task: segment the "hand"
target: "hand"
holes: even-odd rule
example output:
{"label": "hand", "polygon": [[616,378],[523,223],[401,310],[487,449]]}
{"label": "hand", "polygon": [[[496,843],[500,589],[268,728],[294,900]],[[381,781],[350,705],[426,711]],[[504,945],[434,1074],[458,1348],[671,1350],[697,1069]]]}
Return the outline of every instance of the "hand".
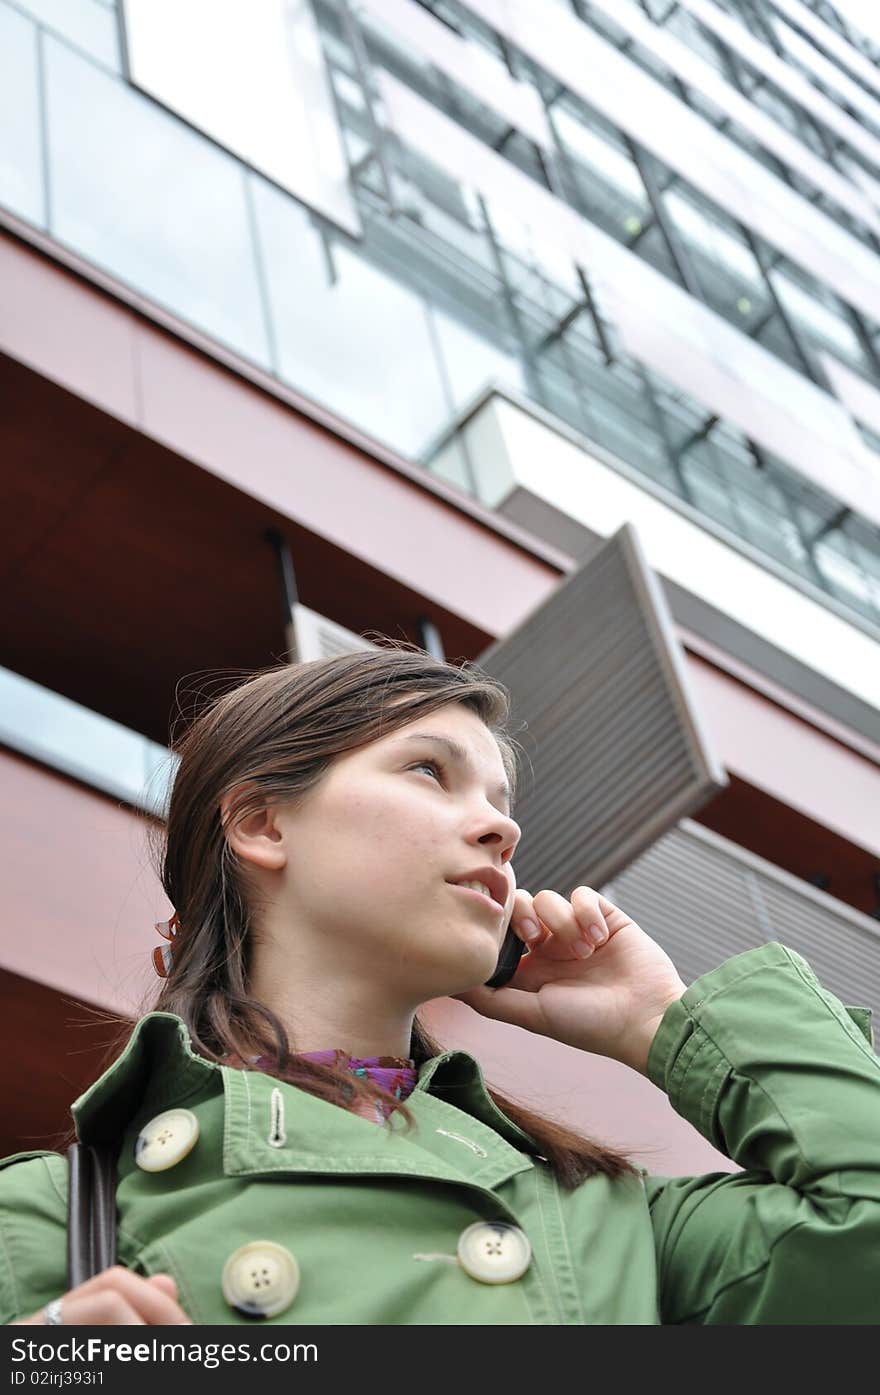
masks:
{"label": "hand", "polygon": [[[523,889],[516,890],[510,924],[529,946],[508,986],[492,989],[481,986],[453,996],[484,1016],[516,1025],[582,1050],[616,1059],[645,1075],[649,1048],[666,1008],[687,990],[668,955],[625,913],[590,887],[578,886],[568,900],[552,890],[542,890],[533,897]],[[537,923],[538,934],[530,943],[525,923],[530,918]],[[602,939],[596,946],[588,933],[591,926],[598,926]]]}
{"label": "hand", "polygon": [[[144,1277],[118,1265],[103,1271],[61,1296],[62,1325],[192,1325],[192,1321],[178,1304],[176,1282],[169,1274],[160,1274]],[[38,1312],[11,1325],[44,1325],[43,1308]]]}

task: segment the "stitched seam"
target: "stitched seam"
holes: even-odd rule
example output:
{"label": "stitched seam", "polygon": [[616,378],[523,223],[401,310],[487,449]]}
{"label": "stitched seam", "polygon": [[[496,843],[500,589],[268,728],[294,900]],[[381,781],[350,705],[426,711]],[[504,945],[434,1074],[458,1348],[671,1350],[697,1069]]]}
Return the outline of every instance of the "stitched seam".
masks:
{"label": "stitched seam", "polygon": [[66,1209],[67,1205],[67,1197],[58,1185],[51,1169],[48,1158],[44,1157],[39,1160],[44,1163],[51,1185],[59,1200]]}
{"label": "stitched seam", "polygon": [[669,1070],[666,1089],[669,1096],[681,1088],[693,1063],[695,1056],[699,1054],[700,1043],[698,1035],[701,1029],[699,1022],[691,1018],[691,1033],[678,1052]]}
{"label": "stitched seam", "polygon": [[[545,1221],[541,1199],[541,1184],[537,1169],[533,1169],[532,1174],[535,1184],[537,1208],[544,1240],[545,1249],[548,1255],[548,1265],[556,1296],[556,1306],[557,1322],[561,1323],[563,1319],[562,1298],[554,1266],[552,1262],[552,1249]],[[553,1306],[550,1301],[546,1286],[543,1281],[540,1264],[535,1263],[549,1311],[553,1312]]]}
{"label": "stitched seam", "polygon": [[17,1282],[9,1250],[6,1243],[3,1222],[0,1218],[0,1247],[4,1256],[11,1284],[14,1318],[22,1316],[22,1305],[21,1294]]}
{"label": "stitched seam", "polygon": [[300,1155],[296,1164],[284,1160],[274,1163],[266,1160],[242,1170],[234,1169],[227,1175],[247,1177],[276,1172],[288,1172],[292,1174],[302,1171],[312,1172],[313,1170],[330,1175],[349,1173],[354,1169],[358,1172],[370,1171],[375,1174],[388,1174],[419,1177],[425,1176],[459,1184],[480,1185],[472,1178],[450,1178],[448,1169],[430,1168],[420,1162],[418,1168],[404,1163],[397,1164],[385,1157],[357,1155],[349,1157],[336,1157],[332,1162],[323,1155]]}
{"label": "stitched seam", "polygon": [[246,1129],[247,1136],[250,1137],[252,1124],[252,1099],[248,1077],[249,1072],[246,1071],[242,1073],[244,1087],[247,1100]]}
{"label": "stitched seam", "polygon": [[225,1171],[225,1161],[232,1149],[232,1123],[234,1110],[232,1106],[231,1097],[234,1090],[234,1085],[231,1078],[226,1075],[227,1068],[223,1066],[224,1102],[223,1145],[224,1169]]}
{"label": "stitched seam", "polygon": [[[568,1241],[558,1182],[555,1174],[551,1169],[550,1174],[553,1195],[559,1220],[561,1238],[569,1268],[569,1272],[574,1276],[574,1269],[573,1260]],[[575,1296],[577,1311],[580,1318],[581,1325],[586,1325],[586,1319],[579,1289],[575,1281],[572,1286]]]}
{"label": "stitched seam", "polygon": [[[766,973],[768,967],[784,968],[785,966],[779,963],[775,954],[769,966],[766,962],[745,967],[738,975],[729,978],[723,983],[713,987],[707,995],[687,1005],[682,1004],[687,1012],[692,1015],[719,994],[725,994],[734,986],[757,974]],[[789,951],[784,945],[779,947],[788,955]]]}
{"label": "stitched seam", "polygon": [[166,1268],[176,1280],[178,1291],[178,1297],[184,1300],[181,1304],[193,1322],[201,1322],[202,1320],[197,1306],[193,1300],[191,1291],[186,1283],[180,1270],[171,1256],[164,1242],[156,1240],[154,1248],[164,1256]]}
{"label": "stitched seam", "polygon": [[703,1092],[700,1104],[700,1130],[706,1138],[712,1131],[712,1120],[720,1092],[731,1068],[729,1062],[723,1058],[715,1064],[714,1070],[710,1071]]}
{"label": "stitched seam", "polygon": [[117,1222],[117,1231],[120,1236],[139,1250],[146,1248],[145,1243],[140,1236],[129,1230],[127,1226],[123,1226],[121,1223]]}
{"label": "stitched seam", "polygon": [[783,1121],[796,1153],[803,1165],[810,1168],[815,1175],[830,1179],[839,1176],[837,1169],[832,1173],[820,1171],[806,1156],[802,1151],[795,1135],[794,1129],[778,1104],[768,1092],[766,1088],[755,1076],[736,1066],[729,1060],[714,1037],[708,1032],[704,1026],[700,1025],[699,1030],[702,1034],[705,1043],[709,1043],[718,1054],[721,1064],[717,1069],[726,1066],[724,1073],[728,1070],[761,1091],[778,1118]]}
{"label": "stitched seam", "polygon": [[[536,1322],[535,1315],[529,1300],[527,1283],[522,1283],[520,1289],[529,1318],[531,1325],[541,1325]],[[540,1283],[540,1274],[539,1281]]]}
{"label": "stitched seam", "polygon": [[880,1058],[872,1050],[862,1033],[844,1011],[843,1017],[829,1004],[814,982],[807,976],[801,965],[792,959],[791,964],[802,980],[810,989],[825,1009],[846,1031],[847,1036],[855,1043],[876,1068],[880,1068]]}
{"label": "stitched seam", "polygon": [[720,1288],[715,1294],[710,1302],[679,1319],[680,1322],[687,1322],[709,1311],[721,1296],[737,1285],[756,1276],[769,1267],[772,1254],[777,1245],[808,1223],[806,1220],[797,1222],[780,1235],[776,1237],[770,1246],[765,1260],[746,1273],[731,1280]]}

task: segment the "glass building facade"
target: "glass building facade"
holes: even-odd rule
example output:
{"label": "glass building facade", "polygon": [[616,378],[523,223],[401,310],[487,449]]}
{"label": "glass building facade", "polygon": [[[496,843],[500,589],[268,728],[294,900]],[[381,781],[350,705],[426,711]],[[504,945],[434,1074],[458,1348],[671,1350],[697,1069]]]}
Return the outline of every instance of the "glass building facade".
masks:
{"label": "glass building facade", "polygon": [[[284,186],[276,150],[261,155],[271,121],[243,132],[241,145],[211,124],[212,39],[205,28],[203,70],[187,67],[197,111],[188,118],[169,107],[175,87],[167,46],[147,44],[145,3],[102,0],[0,0],[0,201],[10,213],[396,452],[430,469],[441,441],[446,472],[461,418],[490,383],[513,391],[631,468],[724,539],[749,543],[789,577],[873,631],[880,621],[880,520],[869,487],[880,497],[880,88],[874,48],[830,4],[775,0],[551,0],[541,5],[483,0],[318,0],[286,8],[316,33],[347,178],[344,214],[334,165],[316,162],[304,136],[287,162],[299,196]],[[247,6],[213,6],[227,61]],[[199,46],[200,3],[186,0],[188,43]],[[853,375],[877,414],[841,396]],[[455,482],[477,492],[463,448]],[[230,95],[247,79],[245,67],[221,74]],[[654,323],[670,337],[659,353]]]}

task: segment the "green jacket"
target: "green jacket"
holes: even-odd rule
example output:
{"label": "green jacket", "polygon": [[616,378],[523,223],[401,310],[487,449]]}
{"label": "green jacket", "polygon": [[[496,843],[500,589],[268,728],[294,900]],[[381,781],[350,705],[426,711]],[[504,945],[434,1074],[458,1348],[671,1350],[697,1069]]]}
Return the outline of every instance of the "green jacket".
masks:
{"label": "green jacket", "polygon": [[[495,1108],[474,1057],[452,1049],[424,1064],[409,1101],[419,1129],[408,1135],[397,1115],[386,1128],[264,1074],[212,1064],[193,1052],[184,1023],[172,1013],[152,1012],[141,1019],[121,1057],[71,1106],[83,1142],[123,1139],[119,1163],[118,1262],[144,1275],[168,1271],[177,1281],[181,1304],[197,1324],[252,1324],[255,1320],[223,1294],[231,1256],[254,1242],[279,1247],[299,1272],[295,1296],[265,1322],[280,1324],[865,1324],[880,1321],[880,1060],[873,1050],[868,1010],[846,1008],[820,984],[802,956],[774,942],[738,955],[694,982],[666,1012],[651,1049],[647,1072],[676,1110],[744,1171],[687,1177],[590,1178],[572,1192],[559,1188],[532,1140]],[[0,1322],[27,1315],[65,1291],[67,1160],[57,1152],[30,1152],[0,1161]],[[195,1145],[174,1164],[153,1172],[135,1160],[135,1142],[156,1115],[180,1107],[186,1128],[198,1122]],[[526,1253],[524,1273],[506,1282],[487,1282],[478,1263],[518,1263]],[[273,1285],[272,1262],[238,1269],[248,1283]],[[471,1226],[486,1256],[475,1265],[457,1245]],[[493,1250],[496,1220],[513,1226]]]}

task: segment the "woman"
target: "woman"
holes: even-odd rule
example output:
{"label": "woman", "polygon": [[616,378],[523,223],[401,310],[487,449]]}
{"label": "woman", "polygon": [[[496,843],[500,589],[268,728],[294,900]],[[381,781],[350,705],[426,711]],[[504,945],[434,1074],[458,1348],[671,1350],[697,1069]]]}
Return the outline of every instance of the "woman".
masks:
{"label": "woman", "polygon": [[[844,1009],[797,954],[774,943],[735,957],[686,988],[667,954],[619,908],[585,885],[570,894],[516,889],[513,862],[521,831],[511,816],[516,767],[504,688],[472,666],[454,667],[402,645],[262,672],[218,699],[185,734],[163,839],[161,881],[175,909],[159,1001],[112,1050],[113,1063],[71,1109],[80,1141],[118,1145],[118,1265],[65,1293],[66,1162],[63,1153],[20,1154],[0,1164],[0,1306],[3,1323],[583,1324],[875,1322],[880,1314],[880,1072],[864,1011]],[[418,1020],[419,1005],[446,994],[485,1015],[626,1064],[666,1090],[674,1107],[744,1171],[673,1179],[649,1177],[619,1154],[488,1090],[474,1057],[434,1043]],[[509,985],[490,989],[508,923],[529,947]]]}

